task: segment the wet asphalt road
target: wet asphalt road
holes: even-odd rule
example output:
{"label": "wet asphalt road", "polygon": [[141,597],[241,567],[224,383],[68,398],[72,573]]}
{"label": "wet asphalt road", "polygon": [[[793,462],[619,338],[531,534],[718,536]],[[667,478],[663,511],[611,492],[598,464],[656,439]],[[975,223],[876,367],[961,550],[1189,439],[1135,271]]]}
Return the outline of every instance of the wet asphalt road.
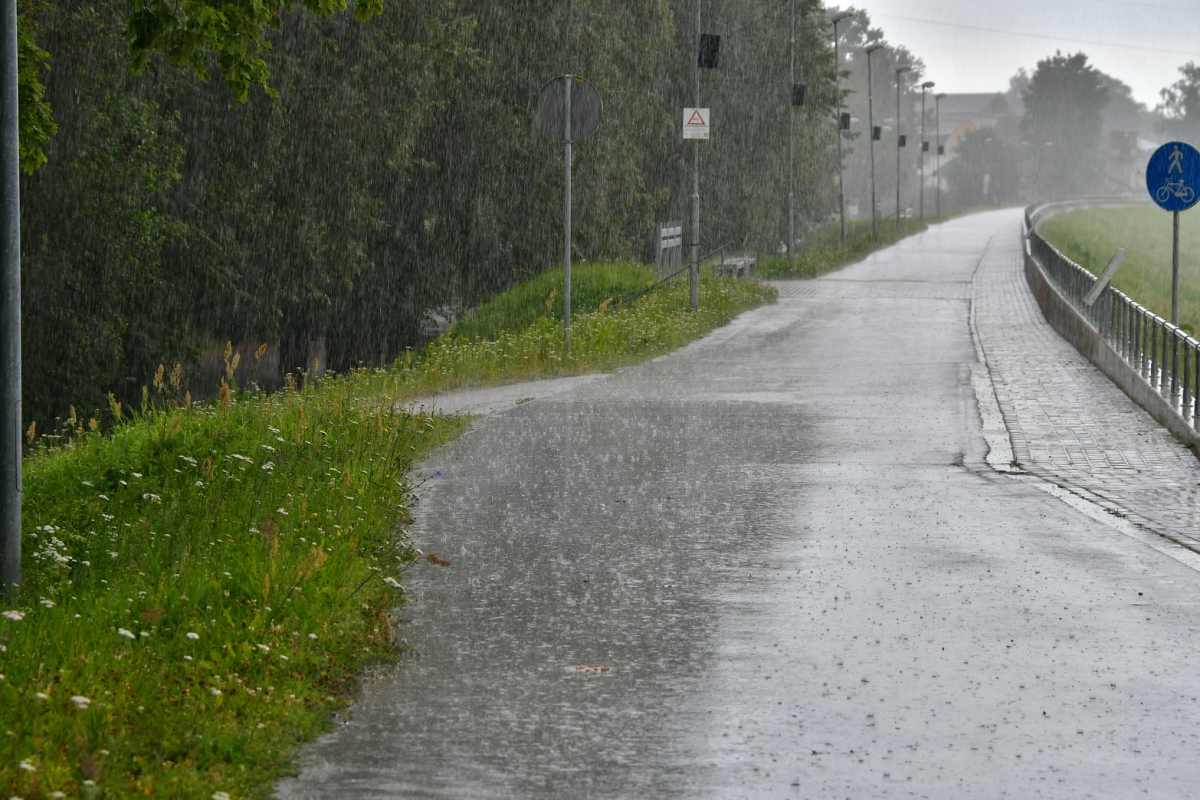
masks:
{"label": "wet asphalt road", "polygon": [[416,649],[399,667],[370,678],[347,723],[305,751],[300,777],[280,784],[279,797],[687,797],[1190,798],[1200,791],[1200,572],[1056,498],[1030,477],[996,473],[987,467],[970,318],[973,273],[992,241],[1018,236],[1019,212],[998,212],[949,222],[754,312],[674,355],[490,415],[426,466],[445,472],[425,485],[418,519],[419,543],[454,563],[414,570],[400,632]]}

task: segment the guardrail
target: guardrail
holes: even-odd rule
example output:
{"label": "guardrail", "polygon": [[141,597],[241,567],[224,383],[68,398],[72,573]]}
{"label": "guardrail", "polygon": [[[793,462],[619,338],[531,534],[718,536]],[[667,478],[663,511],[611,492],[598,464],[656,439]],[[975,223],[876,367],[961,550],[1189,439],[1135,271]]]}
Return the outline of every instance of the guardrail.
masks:
{"label": "guardrail", "polygon": [[[1156,315],[1120,291],[1109,285],[1090,307],[1083,300],[1096,281],[1096,276],[1064,255],[1037,232],[1036,224],[1048,209],[1046,205],[1028,207],[1025,214],[1027,255],[1034,259],[1058,291],[1134,374],[1174,412],[1193,433],[1200,432],[1200,342],[1185,331]],[[1072,205],[1092,204],[1075,201]]]}

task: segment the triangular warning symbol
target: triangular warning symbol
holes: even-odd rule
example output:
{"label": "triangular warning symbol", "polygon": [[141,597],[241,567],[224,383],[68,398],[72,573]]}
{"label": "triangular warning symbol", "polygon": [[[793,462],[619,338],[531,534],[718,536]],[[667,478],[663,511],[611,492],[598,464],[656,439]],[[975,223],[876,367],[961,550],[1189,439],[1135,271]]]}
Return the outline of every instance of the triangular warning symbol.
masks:
{"label": "triangular warning symbol", "polygon": [[690,126],[706,126],[707,124],[700,112],[700,109],[695,109],[692,115],[689,119],[686,124]]}

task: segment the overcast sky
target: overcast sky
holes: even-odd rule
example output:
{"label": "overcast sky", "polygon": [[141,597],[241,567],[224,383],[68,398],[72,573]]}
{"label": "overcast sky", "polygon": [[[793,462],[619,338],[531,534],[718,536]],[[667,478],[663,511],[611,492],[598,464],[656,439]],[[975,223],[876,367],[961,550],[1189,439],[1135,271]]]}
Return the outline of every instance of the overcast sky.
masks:
{"label": "overcast sky", "polygon": [[1037,62],[1060,49],[1065,53],[1083,50],[1093,65],[1131,86],[1135,98],[1153,108],[1160,100],[1158,91],[1179,79],[1178,67],[1191,60],[1200,63],[1200,0],[864,0],[841,4],[828,0],[826,5],[866,9],[874,26],[882,29],[889,43],[905,45],[926,63],[928,79],[936,81],[939,92],[1004,91],[1010,78],[1021,66],[1032,72]]}

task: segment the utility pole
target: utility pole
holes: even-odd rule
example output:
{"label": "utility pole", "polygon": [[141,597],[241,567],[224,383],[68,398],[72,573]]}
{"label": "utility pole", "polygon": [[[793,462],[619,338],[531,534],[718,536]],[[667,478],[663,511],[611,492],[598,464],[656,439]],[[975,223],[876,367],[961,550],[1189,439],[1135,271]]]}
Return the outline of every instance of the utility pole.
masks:
{"label": "utility pole", "polygon": [[0,598],[10,603],[17,599],[21,582],[21,513],[22,505],[21,380],[19,154],[17,24],[16,0],[5,0],[0,35],[0,101],[3,111],[0,117],[0,195],[0,224],[3,240],[0,250],[0,360],[4,374],[0,382],[0,538]]}
{"label": "utility pole", "polygon": [[839,197],[839,210],[841,230],[841,239],[844,247],[847,242],[847,237],[845,215],[844,187],[842,145],[842,119],[840,89],[840,55],[837,26],[840,22],[854,15],[852,11],[844,11],[834,16],[831,21],[833,28],[833,41],[835,53],[835,96],[837,135],[838,155]]}
{"label": "utility pole", "polygon": [[877,43],[865,48],[867,59],[868,96],[868,115],[871,184],[872,230],[873,238],[877,238],[878,234],[877,204],[874,147],[875,135],[875,128],[873,124],[873,103],[871,61],[871,54],[885,47],[883,43]]}
{"label": "utility pole", "polygon": [[896,193],[895,228],[898,235],[900,229],[900,222],[901,208],[900,204],[901,184],[901,149],[904,138],[901,132],[901,107],[900,103],[901,87],[901,75],[911,69],[911,65],[900,65],[895,68],[896,78],[896,117],[897,139],[897,156],[896,160],[897,166]]}

